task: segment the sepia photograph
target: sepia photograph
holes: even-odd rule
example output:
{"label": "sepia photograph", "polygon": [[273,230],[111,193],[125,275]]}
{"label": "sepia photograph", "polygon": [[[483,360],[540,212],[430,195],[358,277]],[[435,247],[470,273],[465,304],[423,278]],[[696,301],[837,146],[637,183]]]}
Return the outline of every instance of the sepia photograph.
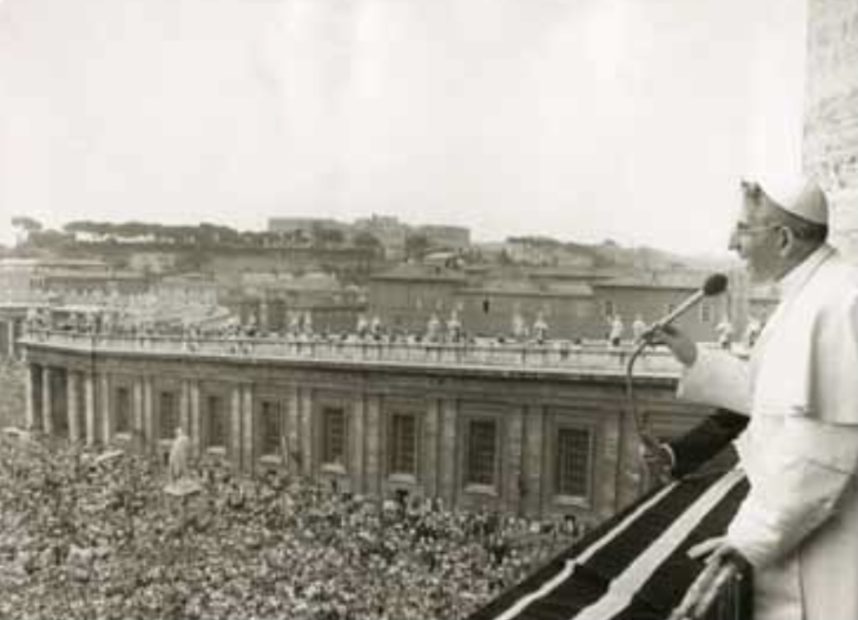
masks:
{"label": "sepia photograph", "polygon": [[858,0],[0,0],[0,620],[857,620],[858,608]]}

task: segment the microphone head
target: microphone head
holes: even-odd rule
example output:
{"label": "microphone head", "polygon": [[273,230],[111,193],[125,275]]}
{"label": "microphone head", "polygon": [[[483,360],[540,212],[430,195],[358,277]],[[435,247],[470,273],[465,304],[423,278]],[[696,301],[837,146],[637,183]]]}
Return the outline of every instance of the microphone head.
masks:
{"label": "microphone head", "polygon": [[721,294],[727,289],[728,279],[724,274],[717,273],[709,276],[704,283],[702,289],[705,296],[712,296]]}

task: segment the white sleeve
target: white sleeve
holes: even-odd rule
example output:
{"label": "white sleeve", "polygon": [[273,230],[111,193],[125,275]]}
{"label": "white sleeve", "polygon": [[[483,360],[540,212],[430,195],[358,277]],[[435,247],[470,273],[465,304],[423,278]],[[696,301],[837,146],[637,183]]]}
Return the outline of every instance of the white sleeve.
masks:
{"label": "white sleeve", "polygon": [[858,426],[831,424],[800,416],[787,416],[782,430],[772,437],[764,456],[755,470],[749,493],[730,525],[726,539],[755,566],[762,566],[778,559],[795,547],[801,540],[835,513],[840,499],[858,469]]}
{"label": "white sleeve", "polygon": [[[807,343],[794,337],[792,342],[794,354],[787,360],[774,360],[768,368],[776,371],[768,380],[764,391],[770,398],[758,398],[753,415],[768,415],[768,408],[783,421],[782,426],[771,434],[753,455],[754,467],[748,470],[751,488],[745,501],[728,529],[727,539],[756,566],[764,565],[783,556],[834,514],[845,491],[854,485],[854,477],[858,471],[858,404],[856,400],[856,373],[858,369],[858,299],[853,295],[843,297],[814,316]],[[780,355],[787,356],[791,352],[787,346]]]}
{"label": "white sleeve", "polygon": [[707,349],[698,347],[697,358],[692,366],[684,371],[678,386],[677,397],[685,400],[723,408],[749,415],[751,408],[751,388],[749,363],[723,350]]}

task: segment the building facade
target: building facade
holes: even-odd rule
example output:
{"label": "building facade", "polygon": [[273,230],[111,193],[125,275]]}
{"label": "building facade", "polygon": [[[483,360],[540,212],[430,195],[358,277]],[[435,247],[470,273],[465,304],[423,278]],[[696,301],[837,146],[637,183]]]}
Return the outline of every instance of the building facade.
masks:
{"label": "building facade", "polygon": [[[370,278],[368,298],[371,312],[378,315],[386,326],[422,332],[433,314],[443,321],[456,310],[466,334],[491,337],[508,337],[512,335],[512,324],[518,315],[530,326],[541,316],[549,325],[551,338],[569,340],[606,339],[614,315],[620,315],[626,328],[623,338],[630,341],[633,337],[631,325],[638,314],[648,324],[668,314],[701,288],[707,274],[695,272],[631,272],[625,275],[607,275],[601,270],[583,271],[573,270],[567,279],[554,272],[550,277],[540,273],[475,272],[416,263],[401,265],[390,271]],[[715,328],[725,315],[736,320],[732,291],[719,296],[705,299],[679,320],[683,328],[695,341],[713,341],[717,338]]]}
{"label": "building facade", "polygon": [[[402,490],[414,496],[439,497],[449,506],[545,517],[554,514],[574,514],[586,520],[599,520],[631,501],[640,491],[636,428],[624,398],[623,377],[626,351],[589,352],[590,358],[552,357],[536,350],[528,361],[518,357],[472,364],[455,348],[414,349],[419,358],[409,357],[403,350],[363,344],[322,354],[306,349],[260,349],[230,354],[202,348],[192,352],[163,340],[155,344],[57,334],[32,334],[22,341],[28,361],[27,424],[36,429],[85,443],[129,445],[166,456],[176,427],[182,425],[190,435],[194,454],[219,456],[246,470],[274,467],[334,484],[345,490],[384,498]],[[654,353],[637,374],[638,405],[656,434],[669,438],[692,426],[706,411],[673,398],[676,368],[666,356]]]}

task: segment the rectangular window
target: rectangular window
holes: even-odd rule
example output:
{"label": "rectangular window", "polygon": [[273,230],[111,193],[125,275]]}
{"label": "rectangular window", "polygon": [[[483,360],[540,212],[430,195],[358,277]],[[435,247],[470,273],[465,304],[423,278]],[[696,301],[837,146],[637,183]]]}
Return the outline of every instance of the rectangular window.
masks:
{"label": "rectangular window", "polygon": [[[66,379],[66,375],[57,370],[53,370],[50,377],[51,391],[51,412],[54,432],[59,435],[68,437],[68,416],[64,413],[67,405],[66,401],[67,397]],[[83,392],[83,388],[78,391]]]}
{"label": "rectangular window", "polygon": [[558,430],[557,440],[556,463],[556,494],[578,497],[588,497],[589,489],[591,454],[591,432],[586,429],[562,428]]}
{"label": "rectangular window", "polygon": [[276,455],[280,453],[280,444],[282,431],[281,412],[280,401],[264,400],[261,402],[260,417],[260,449],[262,455]]}
{"label": "rectangular window", "polygon": [[495,486],[497,423],[493,420],[472,420],[469,425],[468,434],[466,465],[466,484],[472,484],[490,486]]}
{"label": "rectangular window", "polygon": [[131,429],[131,399],[130,390],[126,387],[119,387],[116,392],[115,427],[115,432],[120,433],[128,433]]}
{"label": "rectangular window", "polygon": [[344,408],[339,407],[324,407],[322,410],[322,436],[323,440],[322,451],[322,463],[327,464],[331,464],[344,465],[345,461],[346,435]]}
{"label": "rectangular window", "polygon": [[161,439],[169,439],[175,437],[175,430],[179,423],[178,411],[177,410],[175,394],[170,391],[161,391],[159,398],[159,435]]}
{"label": "rectangular window", "polygon": [[416,475],[417,424],[415,415],[406,413],[394,413],[390,419],[389,454],[389,474],[405,474]]}
{"label": "rectangular window", "polygon": [[225,413],[223,405],[223,398],[215,395],[208,395],[206,402],[207,442],[205,447],[226,447],[226,424]]}
{"label": "rectangular window", "polygon": [[613,317],[615,313],[615,306],[612,300],[604,300],[603,309],[603,315],[606,317]]}

